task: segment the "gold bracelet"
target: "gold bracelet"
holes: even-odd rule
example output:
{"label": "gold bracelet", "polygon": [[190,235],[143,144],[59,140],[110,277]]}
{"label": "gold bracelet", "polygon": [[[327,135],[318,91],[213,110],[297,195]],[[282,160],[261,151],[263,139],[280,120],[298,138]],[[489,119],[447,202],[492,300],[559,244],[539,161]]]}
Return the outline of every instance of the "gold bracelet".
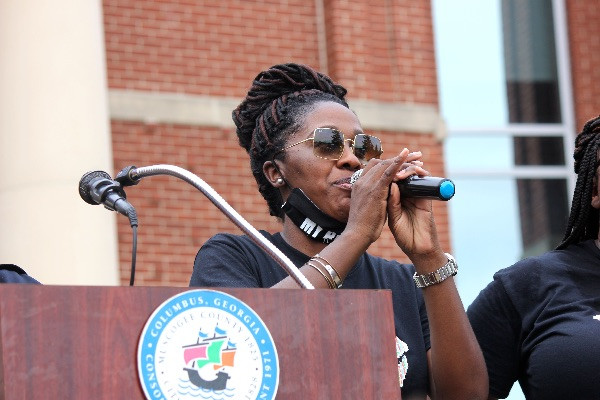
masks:
{"label": "gold bracelet", "polygon": [[343,283],[336,269],[331,266],[329,262],[318,254],[311,258],[311,261],[315,261],[322,265],[327,271],[335,284],[336,288],[340,288],[341,287]]}
{"label": "gold bracelet", "polygon": [[324,278],[327,282],[328,285],[330,289],[334,289],[335,288],[334,283],[330,278],[328,278],[326,274],[317,266],[311,263],[311,260],[310,260],[305,264],[317,270]]}

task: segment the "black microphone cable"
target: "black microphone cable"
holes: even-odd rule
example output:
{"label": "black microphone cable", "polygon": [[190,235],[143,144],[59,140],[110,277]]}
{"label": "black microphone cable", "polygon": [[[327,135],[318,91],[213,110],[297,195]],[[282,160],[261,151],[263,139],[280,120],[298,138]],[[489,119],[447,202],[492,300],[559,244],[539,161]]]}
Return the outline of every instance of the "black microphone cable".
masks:
{"label": "black microphone cable", "polygon": [[132,249],[131,264],[130,281],[129,285],[134,286],[135,275],[136,265],[137,247],[138,227],[138,221],[137,214],[132,205],[131,209],[128,213],[129,222],[132,229]]}
{"label": "black microphone cable", "polygon": [[136,264],[137,242],[137,227],[138,229],[137,223],[136,225],[132,225],[132,241],[133,239],[132,248],[131,270],[130,277],[130,286],[134,286],[135,272]]}

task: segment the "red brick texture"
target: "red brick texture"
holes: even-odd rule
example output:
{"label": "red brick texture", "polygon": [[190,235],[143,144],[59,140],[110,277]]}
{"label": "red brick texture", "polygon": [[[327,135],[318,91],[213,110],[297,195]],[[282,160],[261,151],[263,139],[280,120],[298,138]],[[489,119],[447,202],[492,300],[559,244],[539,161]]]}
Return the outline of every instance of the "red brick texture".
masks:
{"label": "red brick texture", "polygon": [[[321,70],[317,10],[314,1],[291,0],[286,2],[237,0],[193,1],[107,0],[103,3],[108,80],[110,89],[232,97],[242,99],[252,80],[258,72],[274,64],[291,61],[305,63]],[[366,1],[324,0],[327,73],[349,90],[348,100],[361,99],[437,106],[438,101],[430,2],[376,0]],[[113,120],[111,124],[115,172],[128,165],[145,166],[157,164],[173,164],[195,173],[223,196],[225,200],[256,228],[274,232],[279,230],[279,223],[271,217],[250,173],[247,154],[238,145],[233,128],[218,128],[159,124],[151,125]],[[187,286],[196,252],[205,240],[219,232],[242,232],[200,192],[176,177],[147,177],[137,186],[126,188],[128,198],[138,211],[139,222],[136,285]],[[387,155],[397,153],[404,147],[421,150],[428,169],[435,175],[444,176],[442,145],[433,135],[410,132],[377,131]],[[132,234],[126,218],[118,217],[120,270],[123,285],[129,281]],[[382,238],[369,249],[371,253],[407,262],[386,228]],[[451,251],[446,203],[435,202],[435,210],[441,242],[446,251]]]}
{"label": "red brick texture", "polygon": [[587,120],[600,115],[600,84],[600,40],[600,9],[597,2],[586,0],[566,0],[568,24],[569,42],[571,57],[571,63],[576,124],[577,131],[581,130]]}

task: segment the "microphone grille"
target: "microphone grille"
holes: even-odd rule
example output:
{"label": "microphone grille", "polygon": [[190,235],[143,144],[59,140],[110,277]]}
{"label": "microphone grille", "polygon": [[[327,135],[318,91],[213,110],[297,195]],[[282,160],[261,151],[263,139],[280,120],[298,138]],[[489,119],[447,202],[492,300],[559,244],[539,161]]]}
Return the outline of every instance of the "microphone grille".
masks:
{"label": "microphone grille", "polygon": [[91,195],[91,189],[90,182],[96,178],[100,178],[111,179],[111,176],[107,173],[103,171],[91,171],[84,174],[80,180],[79,185],[79,193],[81,197],[86,203],[94,205],[98,205],[93,199]]}
{"label": "microphone grille", "polygon": [[350,179],[350,184],[353,184],[359,179],[363,172],[363,169],[360,169],[353,173]]}

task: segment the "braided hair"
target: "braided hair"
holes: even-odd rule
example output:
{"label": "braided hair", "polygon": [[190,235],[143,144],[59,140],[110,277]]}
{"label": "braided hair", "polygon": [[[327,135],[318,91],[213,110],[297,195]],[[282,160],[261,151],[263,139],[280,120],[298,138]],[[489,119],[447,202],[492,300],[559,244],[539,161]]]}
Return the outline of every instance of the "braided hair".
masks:
{"label": "braided hair", "polygon": [[283,149],[287,138],[299,131],[308,113],[320,102],[335,102],[348,107],[345,98],[347,90],[327,76],[320,73],[305,65],[290,63],[273,66],[257,75],[244,100],[232,113],[240,146],[244,148],[250,157],[250,166],[261,194],[267,202],[270,214],[282,219],[283,215],[281,208],[283,200],[278,189],[273,187],[263,172],[263,165],[266,161],[285,160]]}
{"label": "braided hair", "polygon": [[578,175],[567,228],[562,242],[556,247],[561,250],[571,244],[598,237],[599,225],[599,211],[591,206],[591,199],[595,194],[595,188],[598,183],[595,178],[598,165],[598,151],[600,147],[600,116],[588,121],[576,138],[574,156],[574,171]]}

